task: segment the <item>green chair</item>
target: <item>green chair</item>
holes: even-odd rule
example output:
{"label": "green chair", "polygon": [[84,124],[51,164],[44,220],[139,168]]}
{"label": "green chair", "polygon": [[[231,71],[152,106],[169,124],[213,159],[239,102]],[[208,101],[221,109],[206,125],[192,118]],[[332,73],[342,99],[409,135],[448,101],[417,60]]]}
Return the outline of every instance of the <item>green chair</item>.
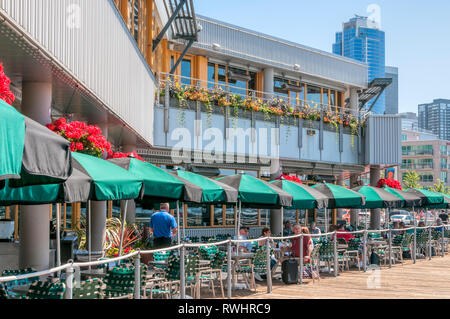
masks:
{"label": "green chair", "polygon": [[9,298],[8,293],[6,288],[4,284],[2,283],[0,283],[0,300],[10,299]]}
{"label": "green chair", "polygon": [[360,263],[360,256],[362,248],[362,243],[361,238],[350,238],[348,242],[348,247],[347,245],[346,253],[350,261],[353,260],[355,261],[359,271],[361,270]]}
{"label": "green chair", "polygon": [[[21,298],[25,297],[25,295],[21,295],[17,293],[13,293],[11,289],[18,286],[29,285],[38,281],[39,281],[39,277],[37,276],[38,277],[33,277],[25,279],[21,279],[12,281],[5,282],[4,285],[7,292],[10,298]],[[27,269],[11,270],[5,270],[3,271],[1,276],[4,277],[13,276],[17,276],[32,273],[37,271],[32,268],[25,268]]]}
{"label": "green chair", "polygon": [[46,282],[39,281],[32,283],[24,299],[63,299],[66,288],[64,283],[60,283]]}
{"label": "green chair", "polygon": [[108,271],[106,276],[104,279],[106,286],[103,292],[106,299],[133,299],[135,281],[134,280],[134,267],[130,266],[118,266]]}
{"label": "green chair", "polygon": [[102,290],[103,286],[103,281],[97,278],[92,278],[94,279],[89,279],[85,281],[80,282],[79,286],[74,288],[73,291],[73,299],[103,299],[103,292]]}

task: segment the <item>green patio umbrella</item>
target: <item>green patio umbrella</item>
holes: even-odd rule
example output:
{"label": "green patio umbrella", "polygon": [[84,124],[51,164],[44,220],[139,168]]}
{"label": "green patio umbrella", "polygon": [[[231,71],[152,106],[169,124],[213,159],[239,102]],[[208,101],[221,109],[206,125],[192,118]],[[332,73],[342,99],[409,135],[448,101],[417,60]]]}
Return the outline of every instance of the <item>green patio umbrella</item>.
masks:
{"label": "green patio umbrella", "polygon": [[65,181],[71,173],[71,155],[69,142],[44,126],[24,116],[0,98],[0,189],[5,186],[5,180],[11,180],[9,185],[13,187],[18,187],[32,185],[61,183]]}
{"label": "green patio umbrella", "polygon": [[423,189],[408,189],[406,192],[413,194],[421,198],[422,200],[422,207],[427,207],[442,204],[444,203],[444,197],[442,194]]}
{"label": "green patio umbrella", "polygon": [[186,171],[177,170],[171,174],[184,183],[189,182],[199,187],[201,194],[201,203],[236,203],[238,196],[238,191],[228,185],[201,175]]}
{"label": "green patio umbrella", "polygon": [[396,189],[386,186],[384,186],[383,189],[388,192],[398,197],[402,200],[402,207],[408,207],[406,208],[412,207],[412,208],[416,207],[420,207],[422,203],[422,199],[418,196],[409,192],[406,192],[402,190]]}
{"label": "green patio umbrella", "polygon": [[328,199],[325,195],[309,186],[291,181],[282,179],[280,180],[272,181],[270,183],[282,189],[288,193],[293,196],[293,206],[288,209],[307,209],[324,208],[328,206]]}
{"label": "green patio umbrella", "polygon": [[361,194],[365,196],[365,204],[361,208],[367,209],[386,208],[397,208],[401,207],[402,203],[402,199],[381,188],[374,187],[370,186],[360,186],[352,189],[352,190]]}
{"label": "green patio umbrella", "polygon": [[336,185],[327,183],[322,184],[318,184],[311,187],[315,189],[323,194],[328,197],[329,203],[328,208],[359,208],[364,207],[365,203],[365,196],[359,193],[341,186]]}
{"label": "green patio umbrella", "polygon": [[242,206],[246,207],[257,208],[277,209],[285,207],[291,207],[293,198],[291,195],[280,188],[272,184],[252,176],[245,174],[241,174],[237,175],[233,175],[219,178],[217,180],[225,184],[230,186],[238,191],[238,204],[239,206],[235,231],[237,236],[240,228],[240,220],[242,213]]}

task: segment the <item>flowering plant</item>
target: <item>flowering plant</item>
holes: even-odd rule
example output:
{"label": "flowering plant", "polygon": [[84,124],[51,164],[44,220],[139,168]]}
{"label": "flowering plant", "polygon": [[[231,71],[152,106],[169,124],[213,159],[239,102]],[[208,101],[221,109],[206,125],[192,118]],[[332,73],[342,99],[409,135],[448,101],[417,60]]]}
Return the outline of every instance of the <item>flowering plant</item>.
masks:
{"label": "flowering plant", "polygon": [[278,179],[282,179],[298,183],[302,184],[302,182],[297,176],[293,175],[282,175],[278,178],[276,179],[280,180]]}
{"label": "flowering plant", "polygon": [[384,187],[385,185],[391,188],[397,189],[401,190],[402,188],[400,182],[394,179],[380,179],[378,182],[377,187],[380,188]]}
{"label": "flowering plant", "polygon": [[70,143],[71,152],[78,152],[101,158],[105,152],[111,156],[112,154],[111,145],[102,134],[101,130],[98,126],[92,125],[87,125],[86,123],[78,121],[69,122],[63,117],[57,120],[52,124],[48,124],[46,125],[50,130],[67,139]]}
{"label": "flowering plant", "polygon": [[14,102],[15,98],[14,94],[10,91],[10,84],[11,82],[9,78],[5,75],[3,65],[4,64],[0,63],[0,99],[1,99],[6,102],[6,103],[11,104]]}
{"label": "flowering plant", "polygon": [[108,155],[108,159],[115,158],[123,158],[132,157],[137,159],[141,161],[145,161],[144,160],[140,155],[135,152],[128,153],[116,152],[109,156]]}

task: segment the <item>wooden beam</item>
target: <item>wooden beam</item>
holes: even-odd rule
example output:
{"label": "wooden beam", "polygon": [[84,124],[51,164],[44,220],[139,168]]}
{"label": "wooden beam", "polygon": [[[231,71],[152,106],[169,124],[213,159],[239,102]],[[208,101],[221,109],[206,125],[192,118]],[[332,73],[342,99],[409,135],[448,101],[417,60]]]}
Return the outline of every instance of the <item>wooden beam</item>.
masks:
{"label": "wooden beam", "polygon": [[67,225],[67,205],[68,204],[64,203],[64,207],[63,210],[64,208],[63,217],[63,229],[64,231],[68,228],[66,227]]}
{"label": "wooden beam", "polygon": [[107,204],[107,217],[108,219],[112,218],[112,211],[113,205],[113,201],[108,201]]}
{"label": "wooden beam", "polygon": [[49,219],[51,222],[53,215],[53,205],[51,204],[49,204]]}
{"label": "wooden beam", "polygon": [[10,219],[10,207],[8,206],[6,207],[5,208],[5,219]]}
{"label": "wooden beam", "polygon": [[225,226],[226,226],[226,205],[223,205],[222,208],[222,220],[223,218],[222,225]]}
{"label": "wooden beam", "polygon": [[210,226],[214,226],[214,205],[210,205]]}

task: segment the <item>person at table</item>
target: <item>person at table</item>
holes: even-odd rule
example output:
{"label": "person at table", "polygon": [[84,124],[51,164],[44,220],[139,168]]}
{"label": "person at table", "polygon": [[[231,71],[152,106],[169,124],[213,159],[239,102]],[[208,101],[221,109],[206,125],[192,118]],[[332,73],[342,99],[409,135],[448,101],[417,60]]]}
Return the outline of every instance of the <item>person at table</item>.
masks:
{"label": "person at table", "polygon": [[443,209],[442,212],[439,214],[439,218],[442,220],[443,224],[447,225],[448,221],[448,215]]}
{"label": "person at table", "polygon": [[443,222],[441,218],[437,218],[436,221],[436,226],[439,226],[434,229],[434,230],[438,232],[442,232],[444,228],[443,226]]}
{"label": "person at table", "polygon": [[310,233],[314,235],[321,235],[321,231],[320,228],[317,227],[315,222],[312,222],[310,228]]}
{"label": "person at table", "polygon": [[343,239],[348,243],[349,240],[355,238],[351,233],[346,230],[345,229],[344,224],[339,224],[341,225],[337,226],[337,237],[338,239],[342,238]]}
{"label": "person at table", "polygon": [[291,223],[288,221],[286,221],[285,224],[283,231],[283,236],[292,236],[294,234],[292,229],[291,227]]}
{"label": "person at table", "polygon": [[169,203],[160,203],[160,210],[151,216],[150,227],[149,232],[154,235],[153,245],[152,249],[160,249],[170,247],[172,243],[172,237],[175,237],[177,233],[177,224],[175,218],[169,212]]}
{"label": "person at table", "polygon": [[[297,224],[293,227],[294,236],[295,235],[305,234],[306,236],[303,237],[303,262],[305,263],[309,263],[310,261],[311,253],[313,249],[313,242],[310,236],[307,235],[309,235],[309,231],[307,227],[301,227],[301,225]],[[291,239],[291,246],[290,248],[291,256],[296,258],[300,257],[300,237],[295,238]]]}
{"label": "person at table", "polygon": [[[270,249],[275,248],[275,245],[273,239],[269,238],[269,239],[258,240],[258,247],[260,247],[266,249],[267,245]],[[262,229],[261,237],[259,238],[266,238],[271,236],[271,232],[269,228],[266,227]],[[277,262],[276,258],[272,255],[271,256],[270,262],[271,268],[272,270],[273,268]],[[255,273],[255,278],[261,281],[262,279],[266,279],[266,276],[264,275],[257,276],[257,273]]]}
{"label": "person at table", "polygon": [[[233,239],[236,240],[248,240],[249,228],[245,226],[241,226],[239,232],[239,236],[234,236]],[[248,253],[252,251],[253,245],[251,242],[244,242],[240,243],[237,243],[238,248],[239,246],[239,251],[246,253]],[[233,249],[236,250],[236,247]]]}

